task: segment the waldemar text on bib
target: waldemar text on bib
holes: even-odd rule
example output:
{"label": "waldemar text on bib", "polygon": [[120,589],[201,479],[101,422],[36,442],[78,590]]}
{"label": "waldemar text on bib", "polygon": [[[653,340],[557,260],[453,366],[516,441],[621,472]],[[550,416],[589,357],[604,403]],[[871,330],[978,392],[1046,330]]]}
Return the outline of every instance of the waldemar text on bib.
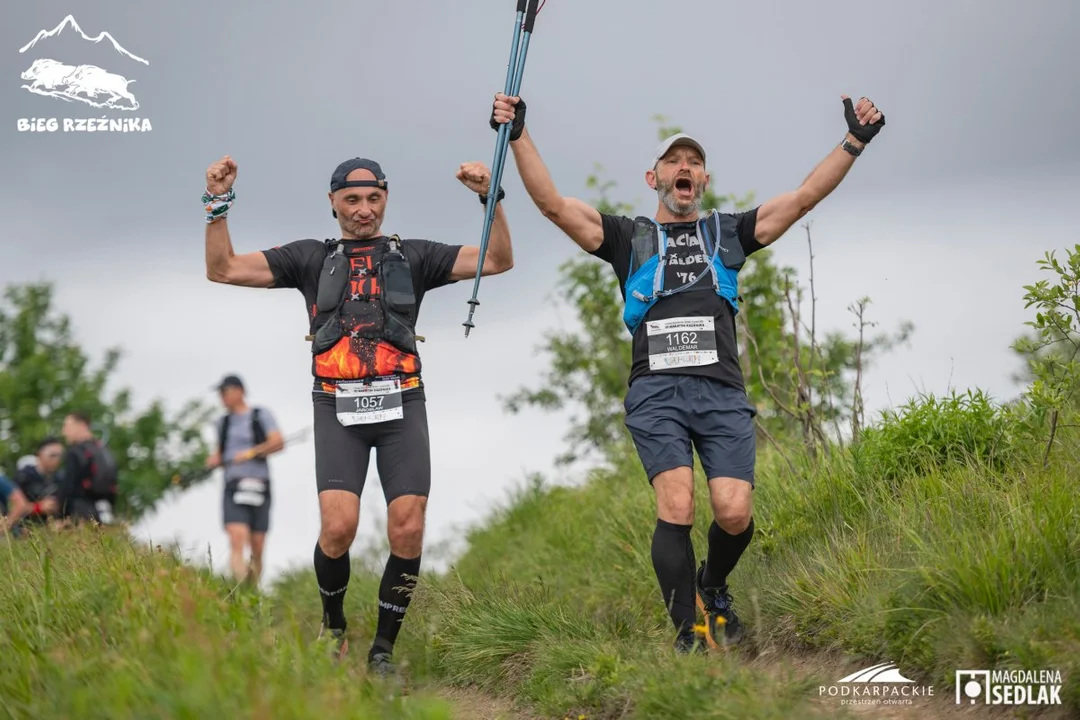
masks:
{"label": "waldemar text on bib", "polygon": [[692,317],[680,317],[646,322],[650,370],[658,370],[707,365],[718,362],[718,357],[714,318],[710,316],[696,316]]}

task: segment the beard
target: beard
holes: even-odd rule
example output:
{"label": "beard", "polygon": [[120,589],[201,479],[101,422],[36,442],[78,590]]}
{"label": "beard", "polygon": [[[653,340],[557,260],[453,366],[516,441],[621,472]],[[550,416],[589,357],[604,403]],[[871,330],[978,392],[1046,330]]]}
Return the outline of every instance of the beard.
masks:
{"label": "beard", "polygon": [[660,201],[669,212],[676,216],[697,216],[700,212],[703,200],[704,185],[696,183],[691,179],[683,177],[691,183],[693,193],[691,199],[684,199],[676,194],[676,177],[669,182],[657,180],[657,191]]}

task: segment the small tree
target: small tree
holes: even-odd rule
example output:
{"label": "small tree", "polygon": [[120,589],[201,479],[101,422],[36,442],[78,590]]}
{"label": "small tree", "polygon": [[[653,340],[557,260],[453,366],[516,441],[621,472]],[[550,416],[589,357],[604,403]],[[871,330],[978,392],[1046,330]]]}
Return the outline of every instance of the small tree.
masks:
{"label": "small tree", "polygon": [[1021,337],[1011,346],[1027,360],[1027,377],[1032,381],[1024,394],[1032,413],[1035,426],[1046,430],[1046,441],[1043,462],[1047,464],[1059,430],[1063,427],[1073,428],[1077,426],[1064,420],[1080,414],[1080,284],[1080,243],[1065,251],[1067,256],[1064,263],[1057,259],[1054,252],[1049,252],[1037,263],[1041,268],[1056,275],[1053,285],[1046,279],[1025,287],[1026,308],[1037,307],[1035,320],[1024,323],[1034,329],[1034,336]]}

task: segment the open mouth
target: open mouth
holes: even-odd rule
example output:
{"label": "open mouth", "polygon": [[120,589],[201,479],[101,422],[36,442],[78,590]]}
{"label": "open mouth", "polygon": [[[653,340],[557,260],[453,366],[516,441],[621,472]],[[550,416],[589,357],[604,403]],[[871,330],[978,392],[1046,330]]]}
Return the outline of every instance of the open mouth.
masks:
{"label": "open mouth", "polygon": [[688,197],[692,197],[694,189],[693,182],[688,178],[684,177],[676,178],[675,185],[675,191],[681,196]]}

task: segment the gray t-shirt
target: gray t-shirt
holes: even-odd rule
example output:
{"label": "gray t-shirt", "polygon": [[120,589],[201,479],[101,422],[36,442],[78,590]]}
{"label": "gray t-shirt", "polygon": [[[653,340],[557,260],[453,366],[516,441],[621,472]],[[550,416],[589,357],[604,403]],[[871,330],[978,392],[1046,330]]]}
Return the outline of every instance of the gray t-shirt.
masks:
{"label": "gray t-shirt", "polygon": [[[227,415],[228,424],[225,449],[222,462],[229,460],[238,453],[252,448],[255,444],[252,429],[252,409],[248,408],[247,412]],[[243,478],[257,478],[269,481],[269,467],[266,458],[256,458],[226,466],[224,470],[226,481],[233,481]],[[259,418],[266,435],[278,429],[275,419],[267,409],[260,408]]]}

